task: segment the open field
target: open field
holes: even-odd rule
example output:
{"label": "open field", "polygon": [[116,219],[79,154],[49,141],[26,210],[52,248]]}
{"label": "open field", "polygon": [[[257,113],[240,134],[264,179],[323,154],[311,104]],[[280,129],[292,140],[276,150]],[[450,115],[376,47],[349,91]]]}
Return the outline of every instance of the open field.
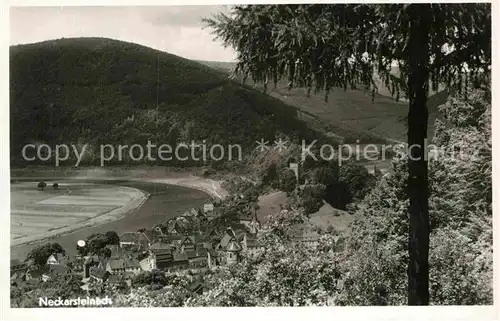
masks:
{"label": "open field", "polygon": [[[76,253],[76,242],[94,233],[104,233],[108,231],[114,231],[119,234],[143,228],[149,228],[170,218],[180,215],[192,207],[201,207],[209,198],[224,197],[226,193],[217,181],[196,177],[184,172],[170,172],[161,167],[137,167],[133,169],[116,168],[112,169],[92,168],[66,169],[62,168],[54,169],[27,168],[11,170],[12,179],[12,197],[11,258],[23,260],[31,249],[44,242],[56,242],[62,245],[71,256]],[[125,191],[142,191],[141,195],[149,195],[147,199],[138,198],[119,207],[130,196]],[[43,179],[49,184],[44,192],[36,190],[36,182]],[[56,180],[60,186],[60,191],[53,190],[50,182]],[[22,217],[35,214],[40,217],[28,221]],[[27,242],[26,233],[34,234]],[[21,226],[16,226],[16,222],[20,222]],[[39,239],[50,234],[48,238]]]}
{"label": "open field", "polygon": [[125,213],[142,202],[136,202],[145,198],[145,194],[134,188],[87,183],[71,182],[61,182],[58,191],[49,186],[43,191],[37,189],[37,181],[32,182],[20,182],[11,184],[11,244],[15,245],[44,238],[59,233],[67,232],[87,224],[97,223],[103,219],[109,219],[109,216],[116,217]]}

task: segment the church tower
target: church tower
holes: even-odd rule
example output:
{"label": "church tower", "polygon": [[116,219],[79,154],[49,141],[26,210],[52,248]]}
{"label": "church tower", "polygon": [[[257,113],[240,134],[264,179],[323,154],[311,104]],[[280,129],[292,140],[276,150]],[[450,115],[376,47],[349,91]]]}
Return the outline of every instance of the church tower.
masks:
{"label": "church tower", "polygon": [[240,259],[240,256],[242,249],[241,245],[233,238],[228,244],[226,248],[226,255],[227,265],[233,265],[237,263]]}

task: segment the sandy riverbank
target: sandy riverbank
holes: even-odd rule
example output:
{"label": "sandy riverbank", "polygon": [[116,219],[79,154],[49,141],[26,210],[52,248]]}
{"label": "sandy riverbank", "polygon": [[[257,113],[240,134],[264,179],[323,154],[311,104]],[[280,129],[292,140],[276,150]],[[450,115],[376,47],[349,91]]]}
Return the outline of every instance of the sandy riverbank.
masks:
{"label": "sandy riverbank", "polygon": [[[109,170],[100,168],[92,169],[20,169],[11,171],[11,180],[47,180],[98,181],[117,180],[147,182],[178,186],[199,190],[209,195],[213,198],[224,199],[229,194],[221,187],[221,182],[206,178],[199,177],[185,172],[167,172],[161,169],[155,167],[146,169],[135,169],[129,170],[123,169],[115,170]],[[111,222],[122,218],[142,206],[149,196],[147,192],[128,187],[116,186],[128,191],[131,196],[131,201],[124,206],[76,224],[33,236],[28,236],[11,241],[11,246],[18,246],[31,243],[72,233],[78,230],[85,229]]]}
{"label": "sandy riverbank", "polygon": [[185,187],[196,189],[204,192],[215,198],[224,199],[229,194],[222,187],[222,182],[194,175],[189,172],[179,172],[159,167],[112,168],[92,167],[94,168],[57,168],[53,169],[35,168],[11,169],[11,180],[22,179],[28,179],[39,180],[48,179],[52,180],[57,179],[108,180],[114,180],[118,179],[122,180],[154,182]]}

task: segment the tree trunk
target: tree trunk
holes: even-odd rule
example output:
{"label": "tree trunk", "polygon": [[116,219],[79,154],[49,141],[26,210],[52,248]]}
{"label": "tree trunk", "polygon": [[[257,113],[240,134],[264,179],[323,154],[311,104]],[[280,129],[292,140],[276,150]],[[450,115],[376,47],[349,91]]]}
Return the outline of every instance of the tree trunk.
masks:
{"label": "tree trunk", "polygon": [[408,80],[409,103],[408,126],[409,166],[408,191],[410,200],[409,211],[409,238],[408,291],[408,305],[429,305],[429,265],[428,261],[429,249],[429,221],[428,200],[429,194],[426,146],[428,115],[427,102],[429,72],[428,68],[429,60],[429,32],[427,19],[428,5],[412,5],[411,12],[411,21],[408,44],[408,65],[409,69]]}

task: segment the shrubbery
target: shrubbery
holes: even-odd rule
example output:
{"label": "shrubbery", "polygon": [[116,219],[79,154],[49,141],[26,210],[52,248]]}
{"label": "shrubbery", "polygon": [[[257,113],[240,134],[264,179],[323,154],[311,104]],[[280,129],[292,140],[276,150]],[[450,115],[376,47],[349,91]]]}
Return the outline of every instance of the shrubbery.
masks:
{"label": "shrubbery", "polygon": [[164,272],[157,270],[143,272],[137,275],[132,281],[132,286],[137,287],[148,286],[149,289],[153,290],[157,290],[164,287],[168,284],[167,279]]}
{"label": "shrubbery", "polygon": [[285,168],[280,172],[279,177],[279,184],[280,190],[281,190],[285,192],[290,193],[294,191],[297,185],[297,179],[295,174],[294,171],[288,168]]}
{"label": "shrubbery", "polygon": [[53,254],[60,253],[64,255],[66,253],[64,249],[60,244],[56,243],[47,243],[42,245],[41,245],[34,248],[29,252],[27,256],[27,260],[32,261],[33,264],[39,267],[43,267],[46,263],[49,256]]}
{"label": "shrubbery", "polygon": [[[442,112],[449,125],[444,127],[438,123],[434,140],[446,152],[430,161],[429,180],[432,194],[429,199],[431,223],[430,258],[430,280],[431,304],[492,304],[492,269],[491,148],[491,105],[480,91],[470,93],[468,102],[454,98],[442,107]],[[341,293],[345,304],[365,305],[378,304],[406,304],[406,276],[408,231],[407,158],[403,150],[396,150],[396,155],[390,171],[371,192],[358,209],[347,249],[346,272],[343,276],[345,282],[350,289]],[[476,119],[468,114],[472,107],[481,116]],[[452,155],[458,145],[462,150],[462,156]],[[481,153],[477,152],[472,146],[481,146]]]}
{"label": "shrubbery", "polygon": [[317,212],[323,205],[323,200],[325,193],[326,187],[321,184],[315,184],[313,185],[305,185],[301,190],[297,191],[295,195],[297,205],[305,210],[305,214],[309,214]]}

